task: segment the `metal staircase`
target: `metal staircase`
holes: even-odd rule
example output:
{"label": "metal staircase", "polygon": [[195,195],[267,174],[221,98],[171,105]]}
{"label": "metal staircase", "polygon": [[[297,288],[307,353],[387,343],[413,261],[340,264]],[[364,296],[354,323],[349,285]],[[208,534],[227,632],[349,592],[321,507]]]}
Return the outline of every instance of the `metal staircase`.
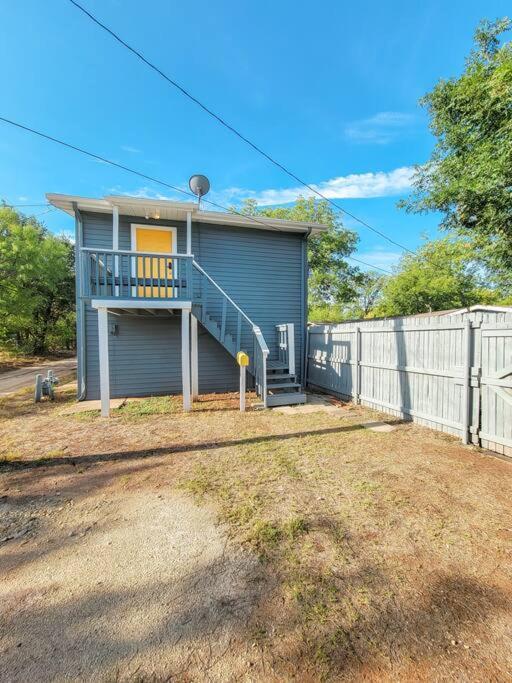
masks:
{"label": "metal staircase", "polygon": [[295,362],[294,329],[292,324],[277,325],[278,347],[272,356],[260,329],[197,262],[193,260],[193,289],[192,312],[213,337],[234,357],[242,350],[248,353],[250,359],[249,372],[253,376],[256,392],[265,407],[280,406],[305,403],[306,397],[297,381]]}

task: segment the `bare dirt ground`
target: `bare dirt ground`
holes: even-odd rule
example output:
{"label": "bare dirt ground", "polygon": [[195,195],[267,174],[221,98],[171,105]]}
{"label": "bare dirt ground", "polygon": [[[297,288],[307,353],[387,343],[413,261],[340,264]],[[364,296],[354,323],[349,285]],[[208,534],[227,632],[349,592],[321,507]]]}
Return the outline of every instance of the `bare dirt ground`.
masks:
{"label": "bare dirt ground", "polygon": [[271,411],[236,412],[236,397],[203,397],[190,415],[181,413],[179,398],[157,398],[125,404],[108,422],[95,414],[59,415],[73,398],[65,388],[55,404],[32,405],[28,394],[0,401],[0,675],[2,681],[50,680],[141,681],[318,681],[508,681],[512,676],[512,464],[458,444],[453,438],[405,423],[387,434],[362,428],[362,423],[387,417],[359,407],[341,407],[339,411],[288,414]]}

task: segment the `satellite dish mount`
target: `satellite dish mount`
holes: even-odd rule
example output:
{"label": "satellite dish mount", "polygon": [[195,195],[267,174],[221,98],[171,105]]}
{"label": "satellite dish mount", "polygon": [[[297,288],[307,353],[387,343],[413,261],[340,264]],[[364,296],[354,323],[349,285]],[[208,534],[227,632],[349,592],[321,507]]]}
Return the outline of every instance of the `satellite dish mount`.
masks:
{"label": "satellite dish mount", "polygon": [[210,189],[210,183],[207,177],[203,175],[193,175],[189,180],[189,187],[192,193],[198,197],[198,209],[200,206],[200,202],[202,197],[208,193]]}

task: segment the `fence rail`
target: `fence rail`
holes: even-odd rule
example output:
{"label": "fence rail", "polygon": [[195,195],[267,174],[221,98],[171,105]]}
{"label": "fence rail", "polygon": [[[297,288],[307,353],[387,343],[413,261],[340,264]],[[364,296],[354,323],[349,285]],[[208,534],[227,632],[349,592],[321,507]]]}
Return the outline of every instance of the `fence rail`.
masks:
{"label": "fence rail", "polygon": [[459,436],[464,442],[483,446],[504,454],[512,455],[512,315],[501,313],[474,313],[470,314],[412,320],[406,318],[384,321],[366,321],[329,326],[316,325],[310,327],[308,335],[307,381],[309,385],[382,411],[413,420],[424,425]]}

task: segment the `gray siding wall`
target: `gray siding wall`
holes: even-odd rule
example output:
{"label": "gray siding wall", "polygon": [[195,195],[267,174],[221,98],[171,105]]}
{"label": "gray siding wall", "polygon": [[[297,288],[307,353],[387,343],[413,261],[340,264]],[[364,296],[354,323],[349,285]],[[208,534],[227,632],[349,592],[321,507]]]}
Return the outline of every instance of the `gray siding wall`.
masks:
{"label": "gray siding wall", "polygon": [[[192,250],[197,261],[261,329],[273,357],[277,356],[275,324],[295,323],[296,363],[300,373],[303,348],[304,313],[303,258],[303,236],[289,233],[192,223]],[[118,334],[109,336],[111,396],[139,396],[181,392],[181,367],[180,316],[159,319],[152,317],[111,315],[109,321],[118,325]],[[238,389],[238,370],[235,359],[199,324],[199,389],[201,393],[230,391]],[[99,398],[99,375],[97,313],[87,305],[86,310],[86,398]],[[89,247],[112,248],[112,215],[83,213],[83,245]],[[120,216],[119,227],[119,249],[131,249],[131,224],[170,225],[177,227],[178,251],[184,253],[186,248],[186,225],[182,222],[165,222]]]}

